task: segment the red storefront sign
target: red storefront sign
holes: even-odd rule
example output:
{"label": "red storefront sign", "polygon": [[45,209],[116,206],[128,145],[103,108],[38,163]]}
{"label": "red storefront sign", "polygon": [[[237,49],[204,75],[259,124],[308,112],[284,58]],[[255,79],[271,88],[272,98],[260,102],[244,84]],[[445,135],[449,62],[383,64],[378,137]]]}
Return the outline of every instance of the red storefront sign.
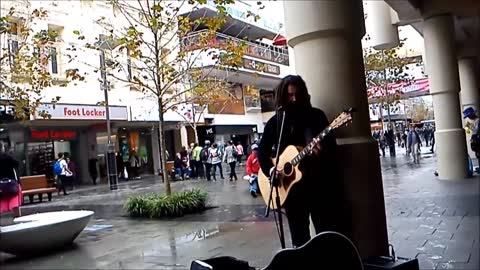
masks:
{"label": "red storefront sign", "polygon": [[32,130],[31,133],[31,138],[33,139],[46,140],[66,140],[76,138],[77,134],[77,132],[73,131],[36,131]]}
{"label": "red storefront sign", "polygon": [[[402,83],[392,83],[388,84],[388,92],[393,95],[400,92],[403,95],[408,94],[419,93],[417,94],[423,93],[424,95],[428,95],[430,89],[430,85],[428,79],[429,78],[420,78],[422,79],[417,79],[412,82],[408,84]],[[367,91],[369,98],[377,98],[382,97],[386,95],[385,89],[378,87],[371,87],[373,88],[367,89]]]}

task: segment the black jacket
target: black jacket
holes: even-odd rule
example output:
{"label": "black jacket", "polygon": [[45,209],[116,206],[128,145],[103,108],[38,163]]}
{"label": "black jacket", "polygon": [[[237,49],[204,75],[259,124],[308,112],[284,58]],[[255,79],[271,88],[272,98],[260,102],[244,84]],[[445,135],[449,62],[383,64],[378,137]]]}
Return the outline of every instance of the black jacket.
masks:
{"label": "black jacket", "polygon": [[[296,114],[286,113],[283,134],[280,149],[281,154],[288,145],[292,145],[304,147],[308,143],[324,129],[330,124],[325,114],[322,110],[315,108],[307,108],[303,111]],[[337,145],[333,134],[329,134],[321,143],[322,149],[318,156],[308,156],[299,164],[303,174],[303,178],[308,178],[312,181],[319,182],[324,180],[317,178],[333,178],[337,168],[336,149]],[[274,115],[266,124],[262,138],[259,145],[258,155],[261,169],[264,174],[268,175],[269,171],[273,166],[272,158],[275,154],[271,148],[275,148],[278,140],[277,131],[277,123],[280,128],[282,115],[280,112],[280,116]]]}
{"label": "black jacket", "polygon": [[10,155],[4,153],[0,153],[0,179],[6,178],[13,179],[14,179],[15,173],[14,175],[13,169],[17,170],[19,165],[18,161]]}

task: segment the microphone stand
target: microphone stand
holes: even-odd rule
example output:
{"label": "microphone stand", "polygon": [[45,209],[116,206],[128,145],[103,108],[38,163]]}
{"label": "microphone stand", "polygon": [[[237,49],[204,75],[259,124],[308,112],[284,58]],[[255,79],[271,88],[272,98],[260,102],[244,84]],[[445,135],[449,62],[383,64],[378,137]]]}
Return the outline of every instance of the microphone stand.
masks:
{"label": "microphone stand", "polygon": [[[273,192],[274,187],[276,191],[276,196],[275,200],[276,208],[278,215],[279,227],[280,233],[279,234],[282,249],[285,249],[285,239],[283,225],[282,213],[280,203],[280,199],[278,191],[278,180],[276,176],[277,169],[279,161],[281,139],[283,134],[283,130],[285,119],[285,111],[283,111],[281,125],[277,145],[274,170],[270,173],[270,189],[269,198],[266,209],[265,217],[269,217],[270,207],[272,202]],[[277,123],[278,125],[278,120]]]}

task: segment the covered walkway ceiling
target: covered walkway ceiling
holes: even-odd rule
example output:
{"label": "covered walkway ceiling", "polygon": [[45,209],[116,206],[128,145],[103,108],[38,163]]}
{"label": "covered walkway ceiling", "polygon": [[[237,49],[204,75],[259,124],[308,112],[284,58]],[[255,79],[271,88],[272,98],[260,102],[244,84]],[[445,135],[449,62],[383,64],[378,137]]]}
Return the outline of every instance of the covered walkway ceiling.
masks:
{"label": "covered walkway ceiling", "polygon": [[426,17],[437,14],[451,13],[455,19],[456,39],[458,50],[458,56],[477,56],[480,60],[480,0],[392,0],[385,0],[398,14],[399,20],[398,25],[404,25],[411,24],[419,33],[423,35],[423,28],[422,17]]}

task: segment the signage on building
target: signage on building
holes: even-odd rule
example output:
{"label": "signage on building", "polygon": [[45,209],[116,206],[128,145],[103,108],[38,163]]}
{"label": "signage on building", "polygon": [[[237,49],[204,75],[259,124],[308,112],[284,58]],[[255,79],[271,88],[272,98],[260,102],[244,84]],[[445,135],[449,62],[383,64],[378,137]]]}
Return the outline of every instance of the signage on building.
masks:
{"label": "signage on building", "polygon": [[250,59],[243,58],[243,67],[247,69],[258,71],[271,74],[279,75],[280,73],[280,66],[267,63]]}
{"label": "signage on building", "polygon": [[30,136],[32,139],[45,140],[65,140],[72,139],[76,138],[77,134],[77,132],[73,131],[38,131],[32,130]]}
{"label": "signage on building", "polygon": [[209,128],[207,129],[206,130],[206,134],[209,135],[213,135],[214,133],[213,128]]}
{"label": "signage on building", "polygon": [[[90,105],[86,105],[52,104],[42,104],[37,108],[37,112],[35,116],[36,119],[42,119],[39,112],[45,111],[49,116],[50,114],[50,119],[83,120],[106,120],[106,111],[105,107],[101,106]],[[110,120],[128,120],[127,108],[123,106],[113,106],[109,108],[110,116]]]}
{"label": "signage on building", "polygon": [[0,101],[0,122],[9,122],[14,120],[15,116],[15,106],[7,101]]}

